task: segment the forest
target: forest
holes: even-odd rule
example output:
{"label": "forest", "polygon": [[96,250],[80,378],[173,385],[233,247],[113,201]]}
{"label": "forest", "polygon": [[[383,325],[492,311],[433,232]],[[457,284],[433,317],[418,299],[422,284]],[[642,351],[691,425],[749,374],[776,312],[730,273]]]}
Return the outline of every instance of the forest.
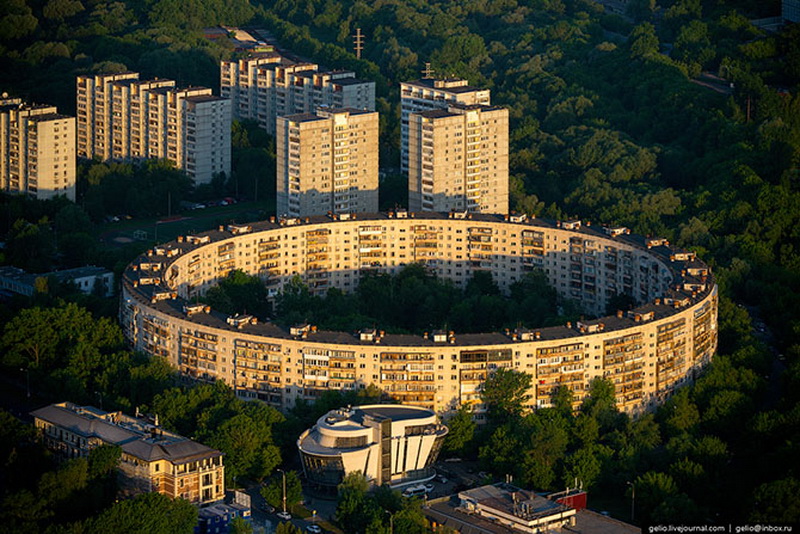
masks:
{"label": "forest", "polygon": [[[592,494],[605,496],[623,511],[635,483],[637,522],[682,517],[703,521],[800,521],[798,456],[800,439],[800,148],[800,25],[790,23],[775,33],[758,28],[749,21],[781,13],[777,0],[630,0],[625,14],[611,14],[594,0],[380,0],[224,1],[218,0],[10,0],[0,5],[0,86],[12,95],[57,105],[63,113],[74,113],[74,75],[135,69],[145,77],[173,77],[180,83],[218,87],[218,60],[235,55],[226,45],[203,38],[202,28],[213,24],[265,27],[289,50],[327,66],[350,69],[377,83],[377,108],[381,115],[381,167],[398,167],[399,121],[398,82],[418,78],[427,61],[438,75],[456,75],[492,90],[492,103],[510,108],[510,191],[513,210],[554,218],[579,217],[593,222],[626,225],[639,234],[658,235],[695,252],[714,269],[720,292],[720,352],[706,373],[653,414],[633,420],[616,412],[601,383],[577,414],[558,408],[518,414],[501,398],[488,425],[473,429],[467,416],[456,415],[448,453],[481,459],[493,474],[513,471],[516,480],[539,490],[555,489],[579,475]],[[76,207],[4,201],[5,262],[42,270],[76,261],[84,248],[101,257],[89,228],[126,196],[113,194],[119,186],[131,191],[131,175],[154,181],[141,195],[167,190],[178,196],[193,194],[182,181],[157,166],[131,170],[87,162]],[[104,360],[118,353],[116,334],[98,333],[98,348],[48,360],[56,373],[83,378],[53,381],[59,392],[70,387],[89,403],[100,388],[110,388],[121,407],[138,395],[152,399],[171,388],[109,379]],[[240,124],[234,147],[240,157],[225,187],[268,188],[271,141]],[[15,353],[12,324],[25,314],[4,304],[4,363],[6,372],[19,374]],[[406,205],[403,177],[388,175],[381,185],[382,206]],[[159,382],[158,362],[142,362],[130,354],[126,364]],[[363,59],[352,54],[352,35],[358,27],[366,37]],[[138,201],[143,210],[165,210],[162,199]],[[55,313],[57,302],[43,302],[36,313]],[[240,467],[258,476],[264,459]],[[120,266],[136,252],[115,251]],[[53,351],[72,350],[55,338]],[[506,377],[506,393],[520,379]],[[3,499],[22,498],[9,487]],[[263,172],[263,183],[253,181],[253,172]]]}

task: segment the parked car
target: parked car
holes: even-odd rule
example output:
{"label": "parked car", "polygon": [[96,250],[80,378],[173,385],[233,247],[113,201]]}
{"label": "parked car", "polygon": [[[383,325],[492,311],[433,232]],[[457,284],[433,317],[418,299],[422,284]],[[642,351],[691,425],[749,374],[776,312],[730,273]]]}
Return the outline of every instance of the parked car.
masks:
{"label": "parked car", "polygon": [[430,483],[428,483],[424,485],[425,491],[428,493],[432,492],[434,489],[434,485]]}
{"label": "parked car", "polygon": [[448,483],[448,479],[445,476],[441,475],[437,475],[436,480],[440,483],[444,484]]}
{"label": "parked car", "polygon": [[311,534],[321,534],[322,532],[322,528],[315,524],[310,524],[306,526],[306,532],[310,533]]}
{"label": "parked car", "polygon": [[292,519],[292,515],[288,512],[284,511],[279,511],[276,515],[281,519],[288,521]]}
{"label": "parked car", "polygon": [[410,498],[425,495],[427,491],[426,487],[422,485],[417,485],[408,488],[403,491],[402,495],[405,497]]}

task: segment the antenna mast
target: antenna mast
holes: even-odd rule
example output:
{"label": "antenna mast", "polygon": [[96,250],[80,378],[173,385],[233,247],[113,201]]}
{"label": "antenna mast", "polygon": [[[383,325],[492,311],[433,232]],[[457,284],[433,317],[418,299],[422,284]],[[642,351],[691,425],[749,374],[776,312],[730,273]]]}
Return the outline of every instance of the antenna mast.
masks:
{"label": "antenna mast", "polygon": [[353,36],[354,40],[354,47],[357,59],[361,59],[363,48],[363,40],[364,36],[361,32],[361,28],[360,27],[356,29],[356,34]]}
{"label": "antenna mast", "polygon": [[422,72],[424,80],[425,79],[429,79],[433,78],[433,74],[435,71],[431,68],[431,64],[430,62],[426,62],[425,64],[425,68]]}

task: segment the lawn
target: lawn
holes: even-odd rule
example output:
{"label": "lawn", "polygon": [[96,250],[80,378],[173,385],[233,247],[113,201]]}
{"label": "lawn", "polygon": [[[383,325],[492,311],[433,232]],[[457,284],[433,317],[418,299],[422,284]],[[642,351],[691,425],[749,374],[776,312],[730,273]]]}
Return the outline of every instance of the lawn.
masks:
{"label": "lawn", "polygon": [[196,210],[185,211],[179,214],[169,218],[134,219],[105,224],[100,227],[101,238],[108,246],[123,245],[132,241],[139,240],[160,243],[174,240],[177,236],[191,234],[213,229],[221,225],[225,225],[234,222],[248,222],[262,220],[274,214],[274,201],[270,202],[245,202],[227,206],[219,206]]}

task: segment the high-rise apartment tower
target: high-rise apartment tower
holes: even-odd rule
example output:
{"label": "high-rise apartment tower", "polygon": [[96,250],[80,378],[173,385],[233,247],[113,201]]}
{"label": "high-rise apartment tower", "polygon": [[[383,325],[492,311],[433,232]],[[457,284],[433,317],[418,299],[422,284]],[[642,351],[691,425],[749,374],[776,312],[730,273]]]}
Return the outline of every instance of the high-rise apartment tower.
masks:
{"label": "high-rise apartment tower", "polygon": [[79,156],[104,160],[131,160],[151,158],[166,159],[185,171],[197,183],[209,183],[215,174],[231,172],[231,104],[230,99],[214,96],[209,88],[196,87],[179,89],[172,80],[138,80],[138,72],[106,75],[79,76],[77,80],[77,99],[78,121],[77,148]]}
{"label": "high-rise apartment tower", "polygon": [[275,135],[277,117],[305,113],[313,114],[320,107],[357,109],[375,111],[375,82],[356,79],[352,71],[320,71],[318,65],[311,63],[293,63],[273,53],[235,61],[221,61],[221,81],[220,94],[232,99],[234,118],[255,120],[270,134]]}
{"label": "high-rise apartment tower", "polygon": [[492,106],[451,104],[447,110],[439,109],[410,114],[408,127],[409,197],[409,211],[462,211],[504,214],[508,212],[508,109]]}
{"label": "high-rise apartment tower", "polygon": [[0,190],[10,193],[24,193],[39,199],[49,199],[59,195],[75,200],[76,163],[75,152],[75,118],[59,114],[56,107],[43,105],[27,105],[17,98],[9,98],[4,94],[0,101]]}
{"label": "high-rise apartment tower", "polygon": [[452,103],[489,105],[491,98],[489,89],[479,89],[468,85],[467,80],[457,79],[439,79],[426,78],[416,81],[401,83],[401,172],[408,172],[408,127],[410,114],[437,109],[446,109]]}
{"label": "high-rise apartment tower", "polygon": [[322,108],[315,114],[297,114],[278,118],[276,139],[277,153],[277,213],[282,216],[297,217],[333,213],[377,212],[378,208],[378,113],[354,109],[342,108],[336,109]]}

